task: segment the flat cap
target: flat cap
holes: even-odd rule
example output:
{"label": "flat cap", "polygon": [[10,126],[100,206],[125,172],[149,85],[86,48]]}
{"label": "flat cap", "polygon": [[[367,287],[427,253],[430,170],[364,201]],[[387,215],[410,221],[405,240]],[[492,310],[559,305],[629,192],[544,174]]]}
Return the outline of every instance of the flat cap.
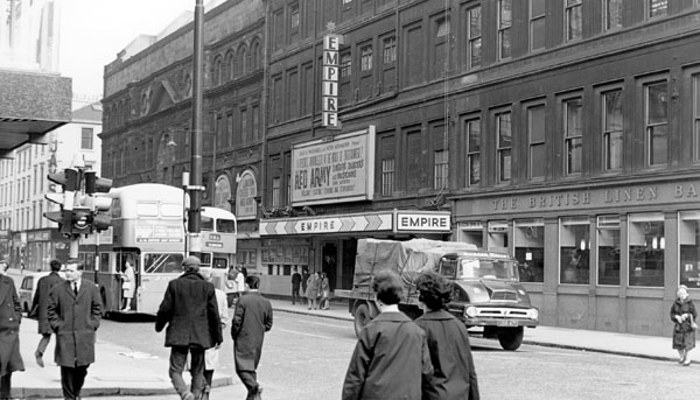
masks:
{"label": "flat cap", "polygon": [[198,257],[194,256],[188,256],[183,260],[182,265],[185,266],[195,266],[199,267],[201,265],[201,261]]}

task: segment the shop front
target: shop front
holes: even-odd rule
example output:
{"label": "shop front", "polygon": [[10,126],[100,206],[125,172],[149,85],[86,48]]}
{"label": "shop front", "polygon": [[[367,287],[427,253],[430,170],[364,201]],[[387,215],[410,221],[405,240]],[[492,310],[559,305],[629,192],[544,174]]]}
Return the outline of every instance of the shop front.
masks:
{"label": "shop front", "polygon": [[300,274],[306,268],[310,273],[323,272],[328,275],[331,288],[352,289],[354,266],[357,249],[357,240],[361,238],[404,239],[415,237],[422,237],[434,239],[446,239],[451,232],[451,213],[442,211],[402,210],[391,210],[375,212],[286,218],[264,219],[260,221],[261,253],[260,261],[262,268],[261,290],[267,294],[291,296],[291,275],[296,267]]}
{"label": "shop front", "polygon": [[653,335],[670,335],[668,315],[678,284],[684,284],[700,293],[700,179],[660,183],[644,183],[521,194],[455,200],[455,239],[482,247],[507,251],[519,261],[520,278],[540,312],[541,322],[546,325]]}

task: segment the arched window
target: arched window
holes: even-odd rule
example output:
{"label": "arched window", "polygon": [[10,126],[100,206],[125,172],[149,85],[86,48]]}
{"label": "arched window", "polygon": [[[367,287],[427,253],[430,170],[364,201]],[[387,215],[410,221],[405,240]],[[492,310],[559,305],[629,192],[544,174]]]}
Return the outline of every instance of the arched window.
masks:
{"label": "arched window", "polygon": [[221,56],[217,56],[215,59],[212,72],[212,86],[217,86],[221,83],[221,79],[222,67],[223,61]]}
{"label": "arched window", "polygon": [[244,75],[249,68],[247,64],[247,49],[245,45],[241,45],[238,50],[237,57],[240,66],[239,75]]}
{"label": "arched window", "polygon": [[258,39],[256,38],[251,45],[250,54],[250,69],[251,71],[260,68],[260,43]]}
{"label": "arched window", "polygon": [[231,50],[229,50],[226,55],[225,60],[224,66],[225,72],[226,70],[225,75],[223,79],[227,82],[235,77],[234,68],[234,52]]}

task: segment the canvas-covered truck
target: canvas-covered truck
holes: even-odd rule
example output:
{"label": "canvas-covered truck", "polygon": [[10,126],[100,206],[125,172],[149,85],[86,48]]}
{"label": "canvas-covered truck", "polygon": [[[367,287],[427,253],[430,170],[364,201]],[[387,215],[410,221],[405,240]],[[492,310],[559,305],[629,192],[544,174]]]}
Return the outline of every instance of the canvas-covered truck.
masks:
{"label": "canvas-covered truck", "polygon": [[399,305],[400,310],[413,319],[421,315],[415,281],[421,272],[432,270],[444,276],[453,283],[453,300],[447,306],[447,310],[463,322],[467,328],[482,328],[484,337],[497,338],[504,350],[516,350],[523,343],[524,327],[536,327],[539,322],[539,310],[532,306],[528,293],[519,282],[517,261],[506,254],[481,250],[470,244],[457,242],[416,239],[405,241],[366,239],[360,239],[358,243],[353,286],[352,290],[335,290],[335,297],[349,298],[349,312],[353,315],[356,334],[379,312],[371,285],[374,275],[380,270],[391,269],[398,273],[404,286],[403,297]]}

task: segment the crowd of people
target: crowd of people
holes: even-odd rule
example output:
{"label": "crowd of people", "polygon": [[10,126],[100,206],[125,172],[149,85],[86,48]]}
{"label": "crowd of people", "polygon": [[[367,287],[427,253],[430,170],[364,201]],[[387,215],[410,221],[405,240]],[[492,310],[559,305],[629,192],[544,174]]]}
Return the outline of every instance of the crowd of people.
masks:
{"label": "crowd of people", "polygon": [[[415,282],[423,315],[414,321],[398,310],[403,288],[398,274],[388,269],[376,273],[372,283],[379,314],[361,330],[347,369],[341,394],[342,400],[360,400],[398,398],[409,400],[480,399],[479,387],[467,330],[463,323],[445,309],[452,298],[452,286],[444,277],[433,272],[422,273]],[[237,281],[243,276],[243,287],[239,289],[232,318],[229,318],[229,303],[209,267],[202,267],[199,258],[191,256],[182,261],[183,274],[169,283],[156,316],[155,331],[165,330],[165,346],[170,348],[169,374],[174,388],[183,400],[208,400],[224,329],[230,323],[230,333],[234,343],[235,372],[247,390],[246,400],[260,400],[262,392],[256,372],[261,356],[265,333],[272,329],[273,315],[271,303],[259,293],[260,278],[255,275],[245,276],[239,268],[234,276]],[[78,399],[90,365],[95,361],[95,336],[100,324],[102,306],[96,285],[82,279],[84,263],[71,258],[63,265],[55,259],[50,263],[51,273],[39,280],[29,316],[37,318],[40,341],[34,354],[38,366],[44,367],[43,356],[52,335],[56,335],[55,362],[60,368],[62,390],[65,399]],[[22,318],[20,303],[13,280],[6,275],[8,264],[0,260],[0,400],[10,398],[12,373],[25,370],[19,347],[18,329]],[[673,325],[672,347],[678,351],[680,365],[690,365],[689,352],[694,348],[697,312],[685,286],[680,285],[670,312]],[[328,309],[330,286],[327,274],[294,269],[291,279],[293,304],[300,301],[303,292],[309,309]],[[186,369],[192,375],[189,386],[182,376]]]}

